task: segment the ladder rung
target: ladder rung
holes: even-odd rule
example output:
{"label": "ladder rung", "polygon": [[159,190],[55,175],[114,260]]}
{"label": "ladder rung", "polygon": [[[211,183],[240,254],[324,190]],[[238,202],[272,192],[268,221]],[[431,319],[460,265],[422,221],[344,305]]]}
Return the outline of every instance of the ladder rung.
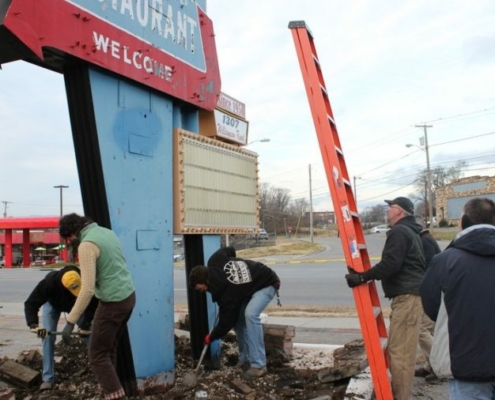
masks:
{"label": "ladder rung", "polygon": [[320,85],[320,89],[324,95],[328,98],[328,94],[326,89],[321,83]]}
{"label": "ladder rung", "polygon": [[335,128],[336,125],[334,119],[329,115],[327,115],[327,119],[332,123]]}
{"label": "ladder rung", "polygon": [[377,306],[374,306],[373,308],[373,312],[375,319],[381,314],[381,308]]}
{"label": "ladder rung", "polygon": [[317,57],[313,54],[313,60],[316,65],[321,69],[321,66],[319,61]]}
{"label": "ladder rung", "polygon": [[350,211],[351,216],[358,218],[359,218],[359,213],[355,211]]}
{"label": "ladder rung", "polygon": [[339,148],[336,146],[335,147],[335,151],[341,155],[342,157],[343,155],[343,151]]}
{"label": "ladder rung", "polygon": [[358,245],[358,249],[361,250],[363,250],[367,248],[366,244],[359,243]]}
{"label": "ladder rung", "polygon": [[381,337],[380,339],[380,343],[383,351],[385,351],[386,348],[388,343],[388,338],[384,337]]}
{"label": "ladder rung", "polygon": [[342,179],[344,184],[350,186],[351,185],[350,181],[344,178]]}

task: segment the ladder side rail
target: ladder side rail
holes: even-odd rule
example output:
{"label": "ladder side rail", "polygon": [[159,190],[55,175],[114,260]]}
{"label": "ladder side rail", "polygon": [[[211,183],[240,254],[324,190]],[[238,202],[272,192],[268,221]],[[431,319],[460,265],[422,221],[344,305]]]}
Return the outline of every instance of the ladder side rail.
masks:
{"label": "ladder side rail", "polygon": [[[370,266],[369,257],[366,250],[359,250],[357,240],[358,236],[364,243],[364,235],[358,218],[351,216],[357,213],[355,201],[349,182],[349,178],[333,116],[316,51],[308,36],[300,32],[302,28],[291,28],[301,68],[312,115],[318,138],[338,223],[342,243],[347,263],[360,271]],[[376,293],[376,284],[371,282],[353,289],[356,304],[365,342],[368,359],[374,380],[376,393],[379,399],[392,399],[390,383],[387,373],[387,366],[380,336],[386,338],[386,329],[381,311],[379,313],[379,318],[375,318],[372,292]],[[321,115],[320,110],[325,110],[325,117],[324,122]]]}

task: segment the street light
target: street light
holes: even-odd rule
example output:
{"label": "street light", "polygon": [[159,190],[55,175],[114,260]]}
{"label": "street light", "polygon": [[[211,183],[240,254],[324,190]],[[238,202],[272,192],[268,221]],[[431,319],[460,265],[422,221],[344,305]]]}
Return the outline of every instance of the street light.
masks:
{"label": "street light", "polygon": [[264,138],[256,140],[255,140],[248,143],[246,144],[248,145],[252,144],[256,142],[270,142],[271,139],[269,138]]}
{"label": "street light", "polygon": [[[425,134],[424,137],[424,146],[420,146],[411,144],[406,144],[406,148],[414,147],[418,147],[420,150],[425,151],[426,156],[427,168],[427,184],[428,206],[428,212],[429,216],[428,217],[430,222],[429,227],[432,233],[434,228],[433,217],[433,204],[432,181],[431,170],[430,166],[429,149],[427,136],[427,132],[426,128],[431,126],[423,125]],[[428,219],[427,221],[427,228],[428,226]]]}
{"label": "street light", "polygon": [[69,188],[69,186],[63,185],[58,185],[53,187],[60,190],[60,217],[64,216],[63,215],[63,189],[68,188]]}
{"label": "street light", "polygon": [[[63,214],[63,189],[68,188],[70,187],[66,185],[58,185],[53,187],[60,190],[60,218],[62,218]],[[67,258],[62,256],[62,249],[64,245],[62,241],[61,241],[58,247],[59,247],[59,256],[62,258]],[[66,259],[63,261],[67,261]]]}

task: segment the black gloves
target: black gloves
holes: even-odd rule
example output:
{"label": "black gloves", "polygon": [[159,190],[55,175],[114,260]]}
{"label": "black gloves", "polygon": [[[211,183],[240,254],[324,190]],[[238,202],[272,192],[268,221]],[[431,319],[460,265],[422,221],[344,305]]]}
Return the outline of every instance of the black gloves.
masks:
{"label": "black gloves", "polygon": [[74,324],[67,322],[62,332],[62,336],[63,342],[67,345],[69,345],[71,340],[71,335],[74,329]]}
{"label": "black gloves", "polygon": [[38,338],[44,339],[48,334],[47,330],[38,326],[35,324],[31,324],[30,329],[30,331],[36,334]]}
{"label": "black gloves", "polygon": [[363,284],[371,280],[375,279],[374,274],[372,269],[366,271],[361,273],[356,271],[351,267],[347,266],[349,272],[350,273],[345,275],[346,280],[349,287],[352,288],[359,285]]}

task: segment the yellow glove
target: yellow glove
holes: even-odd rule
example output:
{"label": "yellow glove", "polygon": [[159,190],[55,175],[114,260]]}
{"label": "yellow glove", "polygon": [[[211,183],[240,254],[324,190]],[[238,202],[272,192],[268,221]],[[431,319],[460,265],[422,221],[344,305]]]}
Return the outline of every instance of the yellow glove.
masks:
{"label": "yellow glove", "polygon": [[39,338],[44,339],[48,334],[47,330],[38,326],[31,328],[30,331],[36,334]]}

